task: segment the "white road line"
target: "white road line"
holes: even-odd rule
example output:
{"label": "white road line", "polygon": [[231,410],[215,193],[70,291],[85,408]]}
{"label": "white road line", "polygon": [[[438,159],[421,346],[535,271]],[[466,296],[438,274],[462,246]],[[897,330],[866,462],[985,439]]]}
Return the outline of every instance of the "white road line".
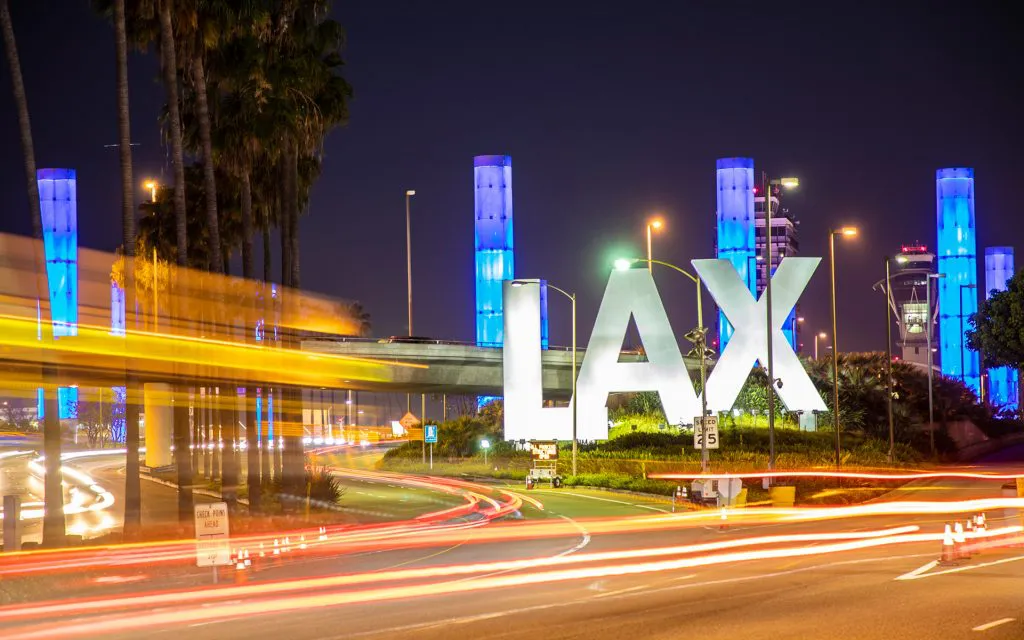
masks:
{"label": "white road line", "polygon": [[907,580],[912,579],[919,575],[928,571],[938,565],[938,561],[934,560],[913,570],[899,576],[894,580]]}
{"label": "white road line", "polygon": [[896,579],[901,580],[913,580],[961,572],[1018,561],[1024,560],[1024,555],[1022,555],[990,562],[958,567],[930,573],[925,573],[921,570],[927,571],[922,567],[910,573],[916,575],[905,574]]}
{"label": "white road line", "polygon": [[542,490],[537,493],[542,493],[558,495],[570,495],[574,497],[609,502],[633,507],[646,509],[664,513],[670,513],[668,510],[656,507],[611,499],[566,492],[561,493],[550,491],[544,491]]}
{"label": "white road line", "polygon": [[1011,622],[1015,620],[1014,618],[1005,618],[997,620],[977,626],[972,629],[973,631],[982,632],[1001,625]]}

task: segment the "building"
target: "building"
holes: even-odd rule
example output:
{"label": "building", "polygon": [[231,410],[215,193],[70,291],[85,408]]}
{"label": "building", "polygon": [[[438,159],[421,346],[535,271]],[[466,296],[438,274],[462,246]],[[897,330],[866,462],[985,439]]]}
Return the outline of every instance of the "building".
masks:
{"label": "building", "polygon": [[[935,331],[937,298],[933,280],[928,276],[935,273],[935,256],[924,243],[915,242],[903,245],[889,268],[892,291],[890,306],[895,316],[899,333],[897,343],[904,361],[927,367],[929,338],[934,352],[937,344]],[[930,315],[928,309],[929,293],[927,286],[932,286],[930,297],[932,307]],[[931,320],[930,337],[927,328],[929,316]],[[879,290],[884,285],[880,281]]]}
{"label": "building", "polygon": [[[716,247],[717,258],[729,260],[752,293],[756,293],[754,282],[755,248],[753,158],[734,157],[718,159],[716,163],[717,202],[716,217],[717,226]],[[735,329],[720,310],[718,316],[719,338],[719,353],[725,349]]]}
{"label": "building", "polygon": [[[988,370],[987,399],[992,406],[1010,411],[1016,411],[1019,405],[1018,371],[1008,367],[999,367]],[[1008,280],[1014,276],[1014,249],[1008,246],[986,247],[985,252],[986,299],[991,298],[992,294],[1006,290]]]}
{"label": "building", "polygon": [[[799,251],[798,229],[799,223],[794,214],[781,205],[781,191],[776,187],[772,187],[771,204],[772,217],[770,250],[771,250],[773,273],[783,258],[798,255]],[[763,187],[754,187],[755,245],[756,290],[758,297],[766,286],[768,274],[764,260],[767,235],[766,230],[766,214]],[[783,324],[782,330],[787,340],[796,352],[800,350],[799,333],[799,303],[790,313]]]}

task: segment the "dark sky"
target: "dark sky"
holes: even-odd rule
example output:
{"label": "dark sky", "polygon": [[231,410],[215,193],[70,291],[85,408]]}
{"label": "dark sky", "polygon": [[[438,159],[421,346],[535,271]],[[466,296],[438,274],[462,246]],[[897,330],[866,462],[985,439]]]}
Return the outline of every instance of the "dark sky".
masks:
{"label": "dark sky", "polygon": [[[372,313],[378,336],[405,333],[404,190],[417,189],[413,205],[415,334],[462,340],[474,339],[472,156],[505,153],[513,155],[517,277],[541,277],[580,293],[582,336],[588,335],[613,257],[643,252],[643,223],[650,212],[663,212],[668,229],[655,240],[656,257],[681,264],[713,255],[716,157],[754,156],[757,171],[800,176],[803,185],[786,203],[801,218],[801,254],[826,256],[829,226],[856,223],[863,235],[837,249],[841,348],[881,350],[884,340],[881,301],[869,288],[883,273],[882,256],[913,239],[935,246],[935,168],[966,165],[976,169],[979,256],[988,245],[1014,245],[1024,267],[1024,219],[1020,202],[1024,129],[1021,23],[1003,3],[827,2],[435,2],[362,0],[336,3],[334,14],[349,32],[346,75],[356,89],[349,125],[328,138],[324,171],[302,225],[303,285],[312,290],[363,301]],[[32,115],[38,165],[78,169],[81,243],[111,251],[119,239],[119,174],[116,150],[116,126],[112,29],[80,0],[11,2]],[[170,175],[155,119],[163,102],[154,55],[133,54],[130,65],[136,177]],[[0,70],[0,190],[4,195],[0,231],[29,232],[17,127],[6,64]],[[688,281],[667,271],[656,275],[674,325],[680,330],[693,325],[692,293]],[[827,263],[822,263],[802,301],[807,329],[823,330],[829,323]],[[552,298],[552,343],[568,344],[568,310]]]}

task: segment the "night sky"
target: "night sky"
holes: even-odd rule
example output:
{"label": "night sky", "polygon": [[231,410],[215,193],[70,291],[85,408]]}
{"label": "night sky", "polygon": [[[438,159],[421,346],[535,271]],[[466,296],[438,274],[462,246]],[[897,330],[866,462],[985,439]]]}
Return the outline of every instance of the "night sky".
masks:
{"label": "night sky", "polygon": [[[826,256],[829,227],[857,223],[863,235],[837,247],[841,349],[878,351],[885,345],[881,298],[870,286],[883,276],[883,256],[914,240],[935,246],[935,169],[950,166],[975,167],[979,257],[989,245],[1015,245],[1018,267],[1024,266],[1024,215],[1020,212],[1023,138],[1021,22],[1004,3],[819,2],[411,2],[362,0],[336,3],[334,14],[349,32],[346,75],[355,89],[350,125],[330,135],[324,169],[302,227],[302,280],[305,288],[363,302],[372,314],[377,335],[405,334],[404,191],[413,188],[414,334],[460,340],[474,339],[472,156],[479,154],[512,154],[518,277],[541,277],[580,294],[582,335],[588,336],[613,258],[642,255],[645,218],[662,212],[668,228],[655,238],[655,257],[680,264],[714,255],[716,157],[753,156],[756,171],[800,176],[801,186],[785,203],[800,219],[801,256]],[[77,168],[82,245],[110,251],[119,243],[120,189],[116,136],[113,32],[82,0],[11,1],[33,124],[38,165]],[[164,101],[154,54],[131,56],[131,99],[136,178],[170,178],[169,160],[155,120]],[[0,231],[28,234],[29,225],[16,120],[6,61],[0,71]],[[692,285],[676,273],[655,273],[674,326],[681,333],[693,325]],[[829,324],[827,262],[823,262],[801,302],[807,330],[824,330]],[[568,304],[551,298],[552,344],[569,342]]]}

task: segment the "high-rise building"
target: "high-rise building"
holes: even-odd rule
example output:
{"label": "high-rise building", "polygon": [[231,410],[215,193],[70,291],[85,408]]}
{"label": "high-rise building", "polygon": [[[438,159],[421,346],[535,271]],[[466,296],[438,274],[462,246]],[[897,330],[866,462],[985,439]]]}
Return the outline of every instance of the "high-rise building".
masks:
{"label": "high-rise building", "polygon": [[[994,292],[1003,291],[1007,289],[1007,281],[1014,276],[1014,251],[1012,247],[1003,246],[1001,247],[986,247],[985,252],[985,285],[986,299],[991,297]],[[1018,382],[1018,371],[1009,367],[999,367],[988,370],[988,401],[991,405],[1012,411],[1016,410],[1020,402]]]}
{"label": "high-rise building", "polygon": [[945,276],[938,281],[939,349],[942,372],[948,377],[960,379],[976,393],[980,395],[980,371],[978,354],[967,347],[964,332],[969,327],[968,320],[978,307],[974,171],[970,168],[947,168],[936,170],[937,240],[937,271]]}
{"label": "high-rise building", "polygon": [[[935,331],[937,297],[934,287],[934,279],[928,277],[935,272],[935,256],[923,243],[916,242],[903,245],[890,266],[890,278],[892,290],[890,305],[895,316],[899,333],[897,343],[904,361],[927,367],[929,338],[928,318],[931,317],[930,338],[933,351],[937,343]],[[929,297],[932,305],[931,315],[927,308]],[[930,297],[927,289],[930,285],[932,289]],[[879,289],[885,283],[880,281]]]}
{"label": "high-rise building", "polygon": [[[798,228],[799,223],[794,214],[781,205],[780,192],[777,187],[772,187],[771,202],[772,217],[770,250],[773,272],[784,258],[797,255],[799,251]],[[764,259],[766,242],[769,235],[766,231],[766,220],[765,197],[762,185],[754,189],[755,240],[756,286],[757,295],[761,294],[766,285],[768,276]],[[798,326],[799,304],[789,314],[783,324],[782,330],[787,340],[795,351],[799,352],[799,333]]]}

